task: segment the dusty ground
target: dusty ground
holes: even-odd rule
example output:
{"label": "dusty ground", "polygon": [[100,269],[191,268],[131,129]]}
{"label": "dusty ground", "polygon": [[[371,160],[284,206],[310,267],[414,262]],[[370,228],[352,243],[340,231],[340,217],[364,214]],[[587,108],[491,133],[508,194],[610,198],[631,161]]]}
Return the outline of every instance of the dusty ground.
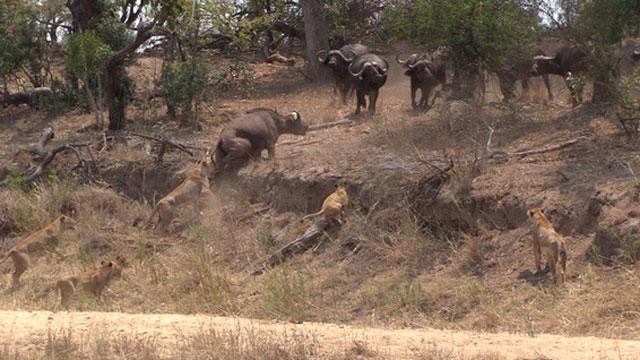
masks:
{"label": "dusty ground", "polygon": [[152,339],[163,357],[173,358],[179,355],[179,343],[200,334],[205,330],[223,333],[230,332],[239,334],[239,340],[252,334],[267,334],[274,339],[292,337],[315,343],[313,358],[329,358],[340,353],[355,343],[369,350],[369,355],[362,358],[393,359],[413,359],[434,349],[450,354],[450,358],[472,358],[476,356],[497,359],[561,359],[565,360],[612,359],[635,359],[640,352],[640,341],[613,340],[590,337],[565,337],[541,334],[530,337],[518,334],[498,333],[493,334],[425,329],[403,329],[393,330],[314,323],[292,324],[236,318],[214,317],[199,315],[100,313],[94,312],[81,313],[65,312],[54,313],[42,311],[27,312],[2,311],[0,315],[0,337],[7,353],[14,349],[19,353],[45,352],[48,337],[57,331],[70,330],[73,341],[87,342],[98,334],[109,336],[126,336],[140,340],[145,337]]}

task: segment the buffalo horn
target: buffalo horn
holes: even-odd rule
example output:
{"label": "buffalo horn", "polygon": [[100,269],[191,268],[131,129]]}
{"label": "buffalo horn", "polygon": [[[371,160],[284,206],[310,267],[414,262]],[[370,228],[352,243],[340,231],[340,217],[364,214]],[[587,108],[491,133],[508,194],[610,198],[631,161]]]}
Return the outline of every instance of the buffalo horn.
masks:
{"label": "buffalo horn", "polygon": [[360,77],[366,68],[372,66],[371,62],[365,62],[362,66],[361,70],[358,73],[354,73],[351,68],[352,66],[351,64],[348,69],[351,75],[355,77]]}
{"label": "buffalo horn", "polygon": [[354,59],[352,58],[348,58],[339,50],[332,50],[328,53],[328,57],[330,55],[336,54],[340,56],[345,62],[350,62]]}
{"label": "buffalo horn", "polygon": [[324,63],[327,58],[326,55],[324,59],[323,59],[321,55],[324,54],[328,53],[327,52],[326,50],[321,50],[316,53],[316,56],[318,56],[318,61],[322,63]]}

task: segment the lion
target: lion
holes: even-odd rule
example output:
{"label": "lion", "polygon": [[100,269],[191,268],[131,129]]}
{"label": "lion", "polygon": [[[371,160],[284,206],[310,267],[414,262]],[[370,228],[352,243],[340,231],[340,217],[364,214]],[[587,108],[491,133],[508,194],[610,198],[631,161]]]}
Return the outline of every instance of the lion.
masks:
{"label": "lion", "polygon": [[122,268],[128,266],[125,258],[119,256],[113,261],[101,261],[101,265],[92,270],[57,281],[56,286],[60,293],[61,299],[61,307],[67,309],[74,294],[80,289],[100,299],[102,293],[112,280],[122,276]]}
{"label": "lion", "polygon": [[10,248],[4,258],[0,261],[0,265],[10,258],[14,261],[15,270],[12,276],[12,288],[16,288],[19,284],[21,275],[28,269],[30,262],[30,257],[37,256],[49,252],[54,252],[60,256],[62,255],[56,249],[59,243],[59,238],[64,231],[75,228],[75,220],[66,215],[60,215],[45,227],[32,234],[20,241]]}
{"label": "lion", "polygon": [[554,278],[554,283],[564,283],[565,279],[567,255],[565,241],[563,237],[556,232],[552,224],[545,215],[543,209],[539,208],[532,208],[527,212],[532,222],[533,230],[532,228],[533,248],[537,273],[542,272],[541,263],[541,255],[542,248],[546,248],[547,261]]}
{"label": "lion", "polygon": [[206,156],[194,166],[181,172],[186,174],[186,179],[176,188],[158,202],[145,224],[144,228],[148,228],[153,222],[155,216],[157,215],[158,219],[157,224],[159,229],[165,229],[170,225],[175,224],[175,219],[177,212],[177,207],[187,202],[200,199],[201,194],[209,196],[212,195],[210,190],[209,177],[213,167],[210,157]]}
{"label": "lion", "polygon": [[315,217],[320,215],[324,215],[326,220],[335,219],[338,223],[342,224],[344,220],[344,214],[345,216],[344,208],[348,203],[349,199],[344,185],[336,185],[336,190],[325,199],[322,205],[321,210],[316,213],[310,214],[305,216],[300,220],[303,221],[309,218]]}

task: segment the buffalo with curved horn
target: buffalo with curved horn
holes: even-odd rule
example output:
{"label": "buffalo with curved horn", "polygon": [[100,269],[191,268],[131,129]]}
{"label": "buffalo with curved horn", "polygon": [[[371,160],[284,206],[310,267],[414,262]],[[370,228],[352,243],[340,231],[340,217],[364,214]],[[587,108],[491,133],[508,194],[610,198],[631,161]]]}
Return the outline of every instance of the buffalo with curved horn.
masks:
{"label": "buffalo with curved horn", "polygon": [[348,69],[356,89],[357,101],[357,105],[355,113],[359,115],[361,106],[366,106],[365,95],[369,95],[369,107],[368,109],[370,114],[375,114],[377,99],[379,94],[379,90],[386,82],[389,65],[386,60],[377,55],[369,53],[360,56],[353,60]]}
{"label": "buffalo with curved horn", "polygon": [[335,83],[334,90],[334,94],[339,92],[343,103],[346,103],[347,97],[353,90],[354,85],[349,75],[348,69],[353,60],[357,57],[370,52],[369,48],[367,46],[360,44],[350,44],[344,46],[338,50],[332,50],[328,51],[322,50],[317,53],[318,61],[323,65],[331,69]]}
{"label": "buffalo with curved horn", "polygon": [[[419,109],[426,111],[429,107],[429,98],[432,91],[436,86],[440,85],[444,86],[446,83],[446,67],[444,63],[438,64],[434,63],[432,57],[427,54],[413,54],[405,60],[401,60],[396,54],[396,61],[406,67],[405,75],[410,77],[411,89],[411,103],[413,109]],[[418,104],[415,99],[418,88],[421,90],[421,98]]]}
{"label": "buffalo with curved horn", "polygon": [[574,46],[571,46],[560,49],[555,56],[551,56],[539,55],[534,57],[534,63],[532,69],[533,76],[543,76],[549,74],[559,75],[565,79],[566,86],[570,90],[572,99],[572,105],[575,107],[578,103],[578,97],[581,97],[574,85],[569,78],[570,73],[574,76],[586,73],[588,69],[587,59],[589,54],[582,49]]}

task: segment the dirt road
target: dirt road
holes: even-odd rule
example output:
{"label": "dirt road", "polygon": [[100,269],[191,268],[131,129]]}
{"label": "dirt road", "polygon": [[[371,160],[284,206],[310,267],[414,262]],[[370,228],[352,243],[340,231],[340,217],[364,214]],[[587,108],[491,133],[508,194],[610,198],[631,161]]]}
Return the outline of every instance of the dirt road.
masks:
{"label": "dirt road", "polygon": [[97,334],[116,336],[154,337],[156,345],[163,349],[162,353],[169,357],[173,354],[179,341],[200,334],[205,330],[236,333],[240,336],[259,333],[278,338],[299,334],[305,339],[312,339],[316,344],[318,358],[324,358],[323,354],[334,354],[350,347],[356,342],[363,344],[377,354],[376,358],[407,359],[414,357],[417,350],[424,354],[436,347],[448,354],[453,354],[453,358],[490,355],[494,358],[520,359],[635,359],[640,353],[640,341],[615,340],[590,337],[566,337],[542,334],[532,337],[503,333],[490,334],[426,329],[409,329],[393,330],[373,328],[363,328],[316,323],[290,324],[236,318],[195,315],[99,313],[95,312],[77,313],[36,311],[32,312],[0,311],[0,338],[5,349],[15,349],[19,351],[43,351],[50,332],[69,331],[74,341],[85,342]]}

